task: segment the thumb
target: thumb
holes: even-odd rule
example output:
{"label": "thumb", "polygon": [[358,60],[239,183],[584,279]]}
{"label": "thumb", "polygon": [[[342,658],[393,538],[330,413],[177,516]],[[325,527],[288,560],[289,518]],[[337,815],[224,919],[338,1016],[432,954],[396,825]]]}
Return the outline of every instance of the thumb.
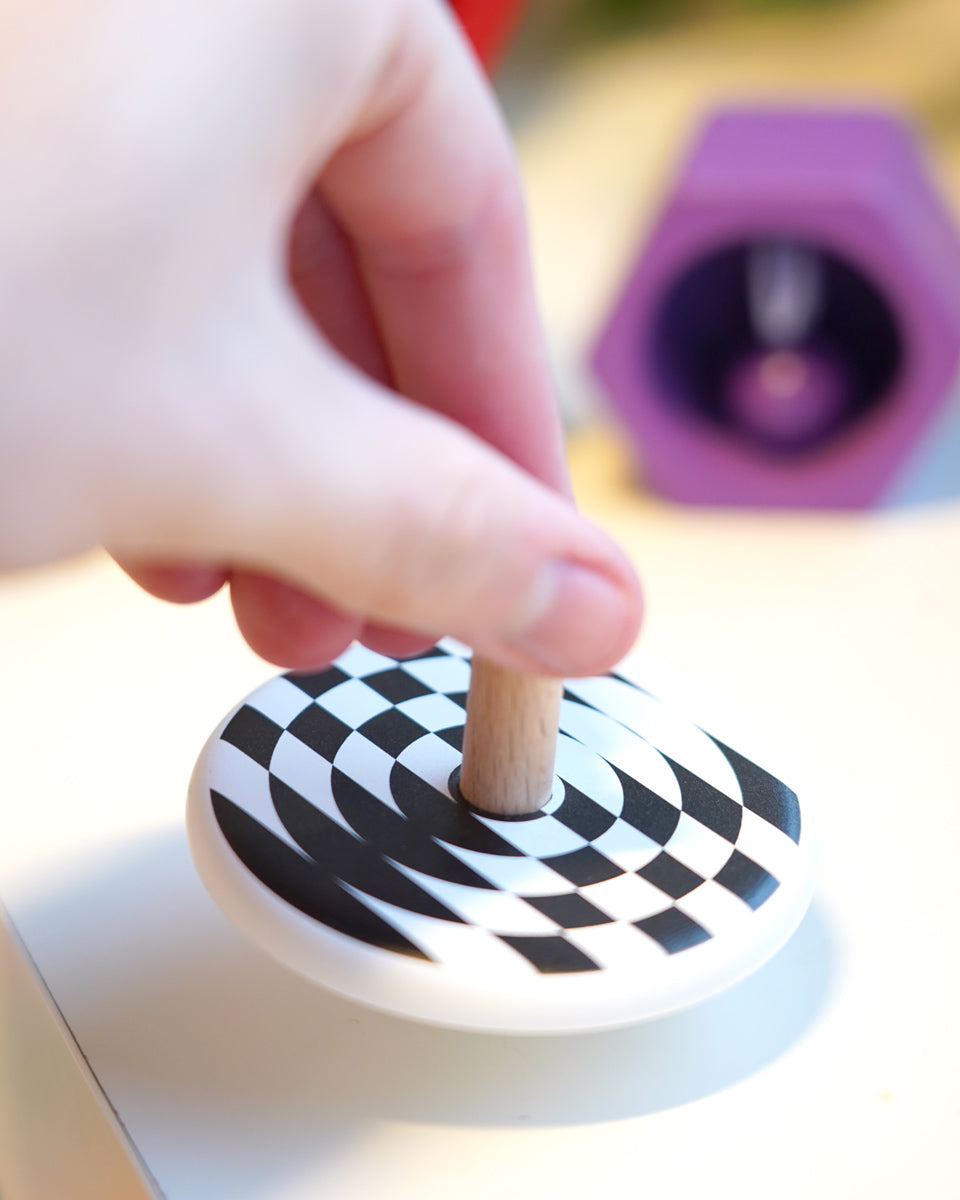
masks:
{"label": "thumb", "polygon": [[[314,333],[287,316],[275,338],[248,341],[244,361],[234,363],[215,451],[195,489],[179,495],[144,547],[141,524],[135,554],[223,562],[276,577],[365,622],[399,627],[436,637],[448,633],[507,666],[554,674],[585,674],[607,669],[631,647],[639,624],[639,589],[630,564],[609,538],[584,520],[568,502],[454,422],[388,391],[330,352]],[[131,553],[120,530],[110,549]]]}

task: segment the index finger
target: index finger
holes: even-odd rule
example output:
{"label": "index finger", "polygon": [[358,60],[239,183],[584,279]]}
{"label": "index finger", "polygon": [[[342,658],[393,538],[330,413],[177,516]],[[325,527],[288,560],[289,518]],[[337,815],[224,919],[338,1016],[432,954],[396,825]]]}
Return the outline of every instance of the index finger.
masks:
{"label": "index finger", "polygon": [[327,164],[318,186],[350,238],[397,388],[405,395],[467,427],[543,481],[564,492],[569,490],[549,363],[537,313],[520,184],[508,136],[486,81],[467,47],[439,5],[410,5],[417,18],[402,25],[388,67],[380,74],[351,137]]}

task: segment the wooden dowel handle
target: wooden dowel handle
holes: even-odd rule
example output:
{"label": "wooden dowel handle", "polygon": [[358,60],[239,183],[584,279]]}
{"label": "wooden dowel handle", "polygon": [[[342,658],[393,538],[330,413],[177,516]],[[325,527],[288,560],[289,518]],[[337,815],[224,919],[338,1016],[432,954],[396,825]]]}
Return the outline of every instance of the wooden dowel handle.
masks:
{"label": "wooden dowel handle", "polygon": [[529,675],[511,671],[482,658],[473,658],[468,698],[459,789],[463,797],[475,807],[491,814],[517,816],[537,812],[547,801],[551,794],[563,683],[558,679]]}

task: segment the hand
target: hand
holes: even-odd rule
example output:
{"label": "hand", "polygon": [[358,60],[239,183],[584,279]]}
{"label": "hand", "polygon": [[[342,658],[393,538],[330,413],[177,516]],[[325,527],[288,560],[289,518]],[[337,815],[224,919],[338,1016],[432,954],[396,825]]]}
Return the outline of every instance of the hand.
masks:
{"label": "hand", "polygon": [[569,499],[549,372],[535,309],[516,170],[494,104],[451,19],[436,0],[82,0],[12,0],[0,14],[0,464],[0,567],[38,563],[104,543],[146,588],[171,600],[199,600],[229,580],[238,623],[254,649],[285,666],[321,666],[357,636],[376,648],[402,654],[449,632],[505,665],[560,674],[609,667],[634,641],[639,609],[637,583],[622,553],[576,513]]}

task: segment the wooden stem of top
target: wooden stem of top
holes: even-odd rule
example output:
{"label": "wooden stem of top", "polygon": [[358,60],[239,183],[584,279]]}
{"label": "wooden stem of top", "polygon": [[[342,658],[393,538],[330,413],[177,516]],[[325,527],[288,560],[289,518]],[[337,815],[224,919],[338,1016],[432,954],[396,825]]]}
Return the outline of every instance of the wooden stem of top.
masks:
{"label": "wooden stem of top", "polygon": [[495,815],[518,816],[537,812],[548,800],[551,792],[563,685],[559,679],[522,674],[497,665],[485,659],[474,657],[468,698],[459,789],[463,797],[476,808]]}

